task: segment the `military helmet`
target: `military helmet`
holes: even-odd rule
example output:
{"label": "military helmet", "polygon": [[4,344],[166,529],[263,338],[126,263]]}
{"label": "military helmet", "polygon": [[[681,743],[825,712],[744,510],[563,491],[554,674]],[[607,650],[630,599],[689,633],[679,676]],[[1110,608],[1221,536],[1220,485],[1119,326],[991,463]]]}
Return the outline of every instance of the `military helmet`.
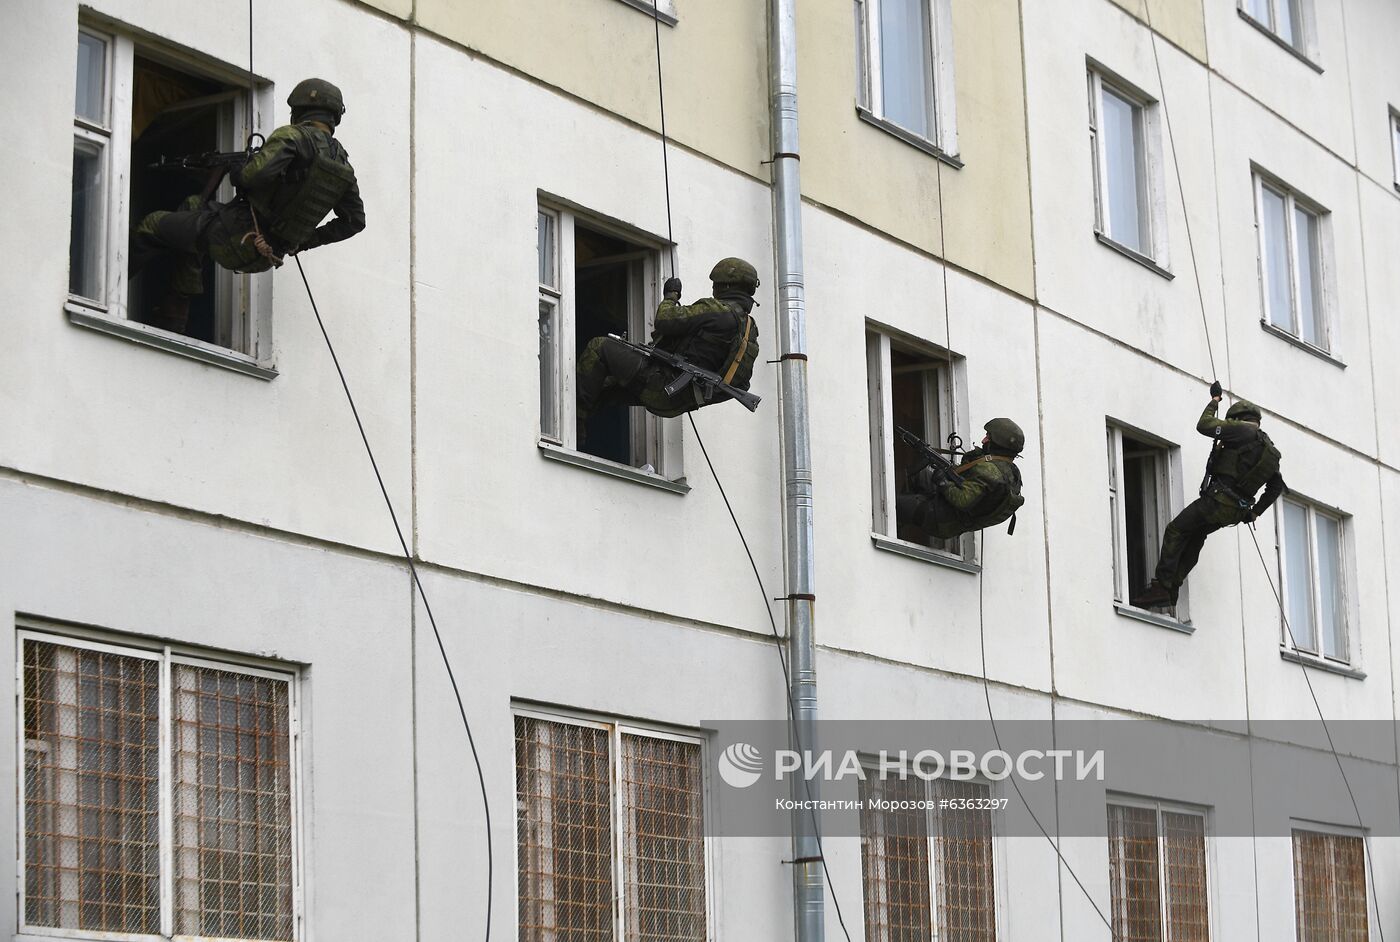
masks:
{"label": "military helmet", "polygon": [[1023,449],[1025,442],[1025,435],[1019,425],[1009,418],[997,417],[987,422],[984,427],[992,444],[1000,448],[1013,453],[1018,453]]}
{"label": "military helmet", "polygon": [[728,257],[719,261],[712,270],[709,276],[711,281],[716,284],[731,284],[740,285],[752,292],[759,286],[760,282],[756,269],[753,265],[742,259],[735,257]]}
{"label": "military helmet", "polygon": [[1226,415],[1227,419],[1233,419],[1259,421],[1261,417],[1261,412],[1258,406],[1246,400],[1240,400],[1230,406]]}
{"label": "military helmet", "polygon": [[335,85],[318,77],[301,80],[293,89],[287,99],[288,105],[293,109],[323,110],[333,115],[337,123],[346,111],[341,90]]}

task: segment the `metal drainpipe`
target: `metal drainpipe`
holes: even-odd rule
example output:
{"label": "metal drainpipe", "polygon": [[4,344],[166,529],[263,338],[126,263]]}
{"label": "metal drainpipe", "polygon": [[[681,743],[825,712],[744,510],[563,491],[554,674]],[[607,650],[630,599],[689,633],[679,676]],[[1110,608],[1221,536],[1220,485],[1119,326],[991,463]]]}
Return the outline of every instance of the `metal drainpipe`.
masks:
{"label": "metal drainpipe", "polygon": [[[770,69],[774,235],[778,304],[780,395],[784,499],[784,546],[791,703],[794,712],[792,748],[815,753],[817,709],[814,628],[813,480],[809,430],[797,90],[796,0],[771,0]],[[824,879],[815,812],[798,808],[792,812],[792,828],[795,936],[797,942],[824,942]],[[793,781],[793,796],[799,803],[819,797],[818,782],[806,783],[799,774]]]}

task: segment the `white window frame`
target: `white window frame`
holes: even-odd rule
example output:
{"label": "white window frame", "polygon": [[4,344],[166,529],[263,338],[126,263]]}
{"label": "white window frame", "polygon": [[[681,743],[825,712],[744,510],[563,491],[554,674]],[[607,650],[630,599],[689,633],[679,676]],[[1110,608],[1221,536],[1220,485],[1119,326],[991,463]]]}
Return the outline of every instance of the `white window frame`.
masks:
{"label": "white window frame", "polygon": [[[1155,545],[1148,548],[1152,557],[1160,556],[1161,539],[1169,522],[1183,509],[1183,475],[1180,464],[1180,448],[1175,444],[1111,418],[1107,419],[1107,436],[1109,497],[1112,532],[1112,550],[1115,604],[1124,608],[1131,608],[1130,598],[1134,592],[1143,587],[1129,585],[1125,464],[1123,450],[1123,438],[1125,434],[1160,451],[1154,483],[1157,493],[1158,517]],[[1183,584],[1180,588],[1174,621],[1183,624],[1189,623],[1189,588]]]}
{"label": "white window frame", "polygon": [[[1165,274],[1169,274],[1170,258],[1170,241],[1167,232],[1163,158],[1161,146],[1160,110],[1158,102],[1149,95],[1091,60],[1088,64],[1088,95],[1089,127],[1095,206],[1095,235],[1103,242]],[[1144,244],[1140,249],[1133,248],[1110,232],[1111,196],[1108,183],[1106,142],[1100,128],[1103,96],[1107,91],[1134,107],[1136,119],[1134,123],[1135,153],[1137,158],[1139,235]]]}
{"label": "white window frame", "polygon": [[[922,556],[928,554],[972,565],[977,562],[975,534],[963,534],[958,553],[899,539],[895,497],[902,482],[896,480],[894,449],[896,436],[893,413],[893,377],[891,351],[895,345],[915,350],[943,363],[936,371],[937,391],[925,387],[925,428],[919,431],[928,443],[943,448],[947,429],[968,428],[965,359],[937,346],[868,321],[866,327],[866,349],[871,460],[872,506],[872,538],[906,547]],[[934,416],[937,422],[937,429],[929,427]],[[965,442],[965,447],[974,447],[976,442]]]}
{"label": "white window frame", "polygon": [[1368,928],[1374,937],[1374,928],[1378,922],[1377,902],[1372,892],[1372,868],[1373,864],[1367,832],[1354,826],[1336,825],[1304,819],[1296,818],[1290,820],[1289,848],[1290,880],[1290,909],[1293,919],[1295,938],[1297,931],[1297,894],[1298,890],[1294,858],[1294,835],[1299,831],[1334,837],[1346,837],[1360,840],[1363,853],[1363,867],[1362,890],[1365,896],[1368,921]]}
{"label": "white window frame", "polygon": [[[553,723],[605,730],[609,735],[610,764],[609,795],[610,799],[613,861],[615,942],[626,939],[626,916],[624,890],[626,880],[622,790],[619,786],[622,769],[622,737],[626,735],[674,741],[697,746],[699,750],[701,806],[706,823],[714,821],[713,794],[708,739],[703,735],[664,725],[622,720],[590,712],[516,704],[511,710],[512,725],[517,716]],[[704,888],[707,942],[716,942],[715,857],[714,839],[706,826],[704,830]],[[513,863],[515,870],[515,886],[519,885],[519,815],[515,818]],[[516,787],[514,778],[517,762],[514,733],[511,734],[512,790]]]}
{"label": "white window frame", "polygon": [[1393,184],[1397,191],[1400,191],[1400,110],[1393,106],[1389,110],[1389,126],[1392,148],[1393,170]]}
{"label": "white window frame", "polygon": [[[271,367],[271,278],[257,278],[217,269],[214,287],[228,344],[209,343],[138,322],[129,315],[127,269],[132,220],[126,183],[130,172],[134,69],[138,55],[231,86],[217,97],[228,97],[233,114],[221,131],[220,150],[239,150],[244,146],[243,129],[248,126],[246,72],[198,52],[159,43],[113,22],[83,18],[77,30],[107,43],[104,95],[105,123],[98,125],[75,116],[75,136],[102,147],[105,155],[102,233],[98,232],[100,298],[90,298],[68,292],[64,308],[74,323],[264,377],[275,375]],[[262,84],[255,94],[254,132],[260,131],[259,116],[271,109],[271,88]],[[233,189],[226,179],[217,195],[221,199],[232,199]]]}
{"label": "white window frame", "polygon": [[[290,799],[292,847],[292,910],[293,942],[306,939],[305,881],[302,747],[300,725],[300,671],[292,666],[271,666],[262,660],[235,655],[220,660],[173,645],[144,645],[140,639],[109,640],[105,633],[66,634],[41,627],[25,627],[23,622],[16,634],[16,695],[17,794],[17,942],[48,942],[53,939],[90,940],[97,942],[216,942],[203,936],[174,936],[175,900],[174,876],[173,739],[173,695],[172,666],[181,665],[273,679],[288,683]],[[158,821],[160,848],[160,933],[153,935],[33,926],[25,924],[27,864],[26,838],[25,711],[26,702],[24,648],[27,641],[52,644],[159,663],[159,764],[161,771]],[[226,942],[254,942],[258,940],[222,940]]]}
{"label": "white window frame", "polygon": [[953,24],[951,0],[918,0],[926,5],[930,34],[928,38],[931,62],[925,80],[930,83],[928,123],[933,132],[926,135],[902,126],[886,115],[883,101],[881,48],[878,28],[883,0],[855,0],[858,82],[857,110],[861,117],[934,154],[960,166],[957,160],[958,148],[953,40]]}
{"label": "white window frame", "polygon": [[[1280,611],[1280,645],[1283,650],[1303,657],[1352,667],[1359,662],[1357,640],[1353,638],[1353,626],[1352,555],[1349,551],[1350,517],[1343,513],[1291,493],[1281,497],[1275,505],[1276,548],[1280,596],[1287,601],[1290,587],[1287,561],[1288,539],[1284,516],[1284,504],[1291,504],[1303,508],[1307,516],[1309,579],[1308,591],[1312,610],[1316,649],[1295,646],[1296,630],[1290,631],[1291,625],[1285,624],[1286,606]],[[1322,596],[1317,547],[1317,529],[1316,520],[1317,516],[1325,516],[1337,525],[1338,593],[1340,597],[1341,639],[1343,650],[1339,653],[1326,653],[1322,629]]]}
{"label": "white window frame", "polygon": [[[1330,358],[1338,357],[1332,311],[1336,310],[1336,292],[1331,254],[1331,212],[1273,176],[1255,167],[1253,174],[1256,240],[1262,312],[1261,323],[1266,330],[1274,331],[1309,349],[1320,351]],[[1269,289],[1271,271],[1267,248],[1267,233],[1264,215],[1264,189],[1284,199],[1286,253],[1289,260],[1290,306],[1287,329],[1275,323],[1270,306]],[[1319,317],[1319,344],[1304,340],[1301,318],[1301,286],[1296,223],[1297,209],[1313,216],[1317,221],[1316,256],[1313,260],[1316,295],[1314,303]]]}
{"label": "white window frame", "polygon": [[[577,402],[575,338],[576,322],[574,279],[576,224],[644,247],[640,294],[628,316],[636,335],[629,337],[633,342],[648,343],[660,297],[659,278],[664,240],[616,222],[600,218],[563,201],[541,196],[536,217],[537,251],[542,242],[538,228],[543,218],[553,223],[553,284],[539,284],[539,318],[548,306],[554,317],[552,347],[548,347],[541,321],[540,406],[537,416],[537,436],[541,447],[567,451],[588,465],[620,469],[630,476],[659,477],[669,482],[678,482],[684,475],[682,456],[682,429],[679,418],[662,419],[637,406],[632,407],[632,455],[644,457],[637,465],[625,465],[578,451],[577,443]],[[546,351],[552,353],[552,363],[543,362]],[[552,392],[553,403],[545,403],[546,392]],[[642,471],[643,464],[651,464],[653,472]],[[546,426],[551,420],[556,424],[552,431]]]}
{"label": "white window frame", "polygon": [[[1311,0],[1262,0],[1268,7],[1268,20],[1260,20],[1250,9],[1250,0],[1238,0],[1238,8],[1240,15],[1288,49],[1311,62],[1315,55],[1313,40],[1315,33]],[[1286,6],[1291,6],[1294,12],[1294,37],[1291,41],[1278,32],[1281,21],[1280,11]]]}
{"label": "white window frame", "polygon": [[[942,942],[939,914],[940,894],[945,892],[942,879],[944,863],[941,844],[943,815],[966,812],[939,811],[935,786],[940,780],[928,780],[915,775],[907,766],[883,765],[877,757],[863,754],[860,758],[866,779],[878,779],[882,776],[893,777],[897,769],[902,769],[918,782],[922,782],[924,795],[929,799],[925,813],[928,855],[929,924],[932,931],[931,942]],[[1007,907],[1009,883],[1005,860],[1004,835],[998,825],[996,813],[993,809],[991,841],[993,872],[993,912],[996,938],[1001,939],[1006,930]],[[1003,800],[1004,787],[979,775],[953,783],[974,785],[987,789],[987,799]],[[862,873],[862,894],[867,887]],[[863,831],[860,836],[863,843],[867,838]]]}
{"label": "white window frame", "polygon": [[[1208,938],[1215,939],[1218,915],[1216,877],[1215,843],[1212,834],[1212,816],[1209,809],[1180,803],[1125,795],[1109,792],[1106,799],[1106,805],[1155,811],[1158,860],[1160,919],[1164,939],[1169,938],[1170,904],[1168,885],[1168,868],[1167,851],[1164,839],[1163,814],[1167,813],[1201,818],[1203,825],[1206,900],[1208,908]],[[1110,843],[1109,867],[1117,866]]]}
{"label": "white window frame", "polygon": [[659,20],[663,25],[676,26],[678,22],[678,15],[676,7],[676,0],[619,0],[623,3]]}

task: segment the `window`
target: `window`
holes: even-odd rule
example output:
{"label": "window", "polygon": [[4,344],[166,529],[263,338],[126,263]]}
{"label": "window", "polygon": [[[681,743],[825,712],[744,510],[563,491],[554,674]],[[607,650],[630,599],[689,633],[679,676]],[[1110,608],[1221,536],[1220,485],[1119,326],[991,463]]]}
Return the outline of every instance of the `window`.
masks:
{"label": "window", "polygon": [[[945,799],[990,799],[992,790],[984,783],[879,776],[872,770],[860,784],[862,865],[864,889],[865,937],[870,942],[901,942],[912,939],[940,942],[995,942],[997,935],[996,869],[991,810],[905,810]],[[874,806],[887,800],[895,806]]]}
{"label": "window", "polygon": [[[215,151],[238,151],[244,146],[248,98],[246,79],[233,70],[162,47],[148,47],[123,33],[86,27],[79,29],[75,89],[73,195],[70,237],[69,311],[102,316],[103,320],[153,325],[169,288],[173,267],[164,260],[150,264],[134,277],[128,277],[129,233],[150,211],[179,209],[183,200],[205,189],[207,172],[152,168],[158,160]],[[183,336],[246,354],[257,354],[256,324],[250,314],[254,299],[249,277],[228,272],[206,260],[203,272],[204,291],[191,300]],[[214,194],[215,199],[233,199],[233,189],[226,179]]]}
{"label": "window", "polygon": [[[1115,601],[1126,605],[1129,597],[1152,581],[1156,567],[1163,534],[1173,515],[1173,504],[1180,487],[1176,483],[1174,447],[1127,428],[1110,424],[1107,430],[1109,469],[1109,498],[1113,537],[1112,543],[1115,581]],[[1177,621],[1186,621],[1186,588],[1182,587],[1176,610]]]}
{"label": "window", "polygon": [[1206,853],[1206,819],[1203,813],[1152,802],[1109,803],[1108,826],[1113,938],[1164,942],[1209,942],[1210,930]]}
{"label": "window", "polygon": [[1096,231],[1111,242],[1142,257],[1166,264],[1166,236],[1153,230],[1163,225],[1164,211],[1156,205],[1161,189],[1156,180],[1158,169],[1154,145],[1158,138],[1155,106],[1145,95],[1107,77],[1100,71],[1091,69],[1088,78],[1091,152],[1095,187]]}
{"label": "window", "polygon": [[24,764],[20,782],[23,816],[20,930],[52,935],[115,933],[131,938],[170,937],[273,940],[299,939],[295,778],[295,677],[291,673],[225,665],[163,651],[143,650],[22,632],[20,670]]}
{"label": "window", "polygon": [[1305,12],[1304,5],[1308,0],[1241,0],[1240,9],[1250,20],[1285,44],[1301,53],[1307,53]]}
{"label": "window", "polygon": [[935,447],[941,447],[963,417],[961,405],[965,403],[965,374],[961,360],[936,347],[892,337],[888,334],[874,329],[867,331],[867,360],[871,430],[873,533],[911,545],[933,549],[941,555],[971,559],[975,556],[972,535],[950,540],[934,539],[898,512],[898,496],[907,491],[908,472],[916,458],[914,452],[896,435],[896,428],[907,428]]}
{"label": "window", "polygon": [[1394,184],[1397,190],[1400,190],[1400,113],[1393,108],[1390,113],[1390,128],[1393,154],[1394,174]]}
{"label": "window", "polygon": [[708,940],[707,853],[704,832],[703,745],[698,738],[553,715],[518,712],[514,718],[519,879],[519,939],[523,942],[552,942],[557,939],[698,942]]}
{"label": "window", "polygon": [[1290,497],[1279,501],[1279,548],[1287,622],[1283,632],[1283,642],[1301,652],[1343,662],[1350,662],[1347,628],[1342,517]]}
{"label": "window", "polygon": [[661,23],[672,26],[676,25],[678,21],[675,0],[621,0],[621,2],[638,9],[647,14],[656,17]]}
{"label": "window", "polygon": [[1311,205],[1277,182],[1256,173],[1255,178],[1259,248],[1265,317],[1267,324],[1325,352],[1330,348],[1324,296],[1324,262],[1322,248],[1322,220],[1326,212]]}
{"label": "window", "polygon": [[1366,878],[1366,853],[1364,839],[1357,835],[1296,829],[1292,830],[1296,924],[1298,942],[1367,942],[1370,938]]}
{"label": "window", "polygon": [[577,448],[575,373],[576,360],[590,339],[614,333],[640,343],[647,343],[659,294],[657,277],[662,242],[596,221],[567,210],[543,205],[536,214],[539,281],[540,432],[542,441],[676,480],[679,476],[679,425],[652,415],[640,406],[601,407],[589,420],[586,444]]}
{"label": "window", "polygon": [[862,115],[916,143],[922,142],[945,156],[957,153],[957,146],[953,84],[952,23],[950,0],[855,0],[858,27],[859,109]]}

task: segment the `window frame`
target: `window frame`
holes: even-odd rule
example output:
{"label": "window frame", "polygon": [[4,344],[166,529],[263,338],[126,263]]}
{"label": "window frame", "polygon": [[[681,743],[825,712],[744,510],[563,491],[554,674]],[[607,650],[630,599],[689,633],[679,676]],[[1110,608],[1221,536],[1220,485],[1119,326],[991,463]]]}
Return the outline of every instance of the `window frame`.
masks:
{"label": "window frame", "polygon": [[1129,424],[1107,417],[1106,424],[1110,515],[1112,531],[1111,547],[1115,605],[1121,610],[1162,618],[1184,626],[1190,624],[1189,585],[1180,586],[1174,619],[1131,606],[1130,598],[1136,588],[1128,584],[1129,575],[1127,537],[1126,480],[1122,438],[1125,434],[1159,451],[1156,476],[1158,515],[1155,545],[1150,548],[1153,554],[1160,555],[1161,539],[1167,525],[1184,507],[1184,477],[1181,465],[1181,448],[1176,444],[1141,430]]}
{"label": "window frame", "polygon": [[[273,665],[264,660],[230,653],[222,658],[196,648],[138,638],[117,638],[105,632],[86,631],[70,633],[21,618],[16,629],[16,669],[17,815],[17,942],[48,940],[117,940],[121,942],[217,942],[209,937],[173,934],[176,911],[174,851],[174,717],[172,667],[179,665],[271,679],[288,684],[288,763],[290,782],[289,812],[291,816],[291,877],[293,942],[308,939],[308,911],[305,905],[305,770],[301,731],[301,669],[294,665]],[[160,769],[158,805],[160,934],[148,934],[33,926],[26,924],[27,851],[25,758],[27,751],[25,735],[26,683],[24,653],[26,642],[50,644],[154,662],[159,665],[158,760]],[[230,939],[218,942],[263,942],[259,940]]]}
{"label": "window frame", "polygon": [[[1331,212],[1264,170],[1255,167],[1253,171],[1256,241],[1261,303],[1261,326],[1332,360],[1338,358],[1333,312],[1336,308],[1330,245]],[[1284,201],[1284,239],[1289,268],[1290,306],[1287,328],[1275,322],[1270,300],[1270,278],[1273,273],[1269,262],[1268,233],[1264,210],[1265,190]],[[1316,219],[1315,255],[1312,259],[1315,315],[1320,344],[1304,339],[1301,304],[1302,292],[1296,228],[1298,211]]]}
{"label": "window frame", "polygon": [[[1298,831],[1333,838],[1350,838],[1360,841],[1363,858],[1361,889],[1366,901],[1368,938],[1374,935],[1374,928],[1377,923],[1376,901],[1372,893],[1372,870],[1373,862],[1367,832],[1354,826],[1337,825],[1293,817],[1290,821],[1289,847],[1290,853],[1289,857],[1291,876],[1289,883],[1292,900],[1292,909],[1295,938],[1302,942],[1297,933],[1298,905],[1298,885],[1296,867],[1296,851],[1295,842]],[[1335,870],[1335,855],[1332,860],[1332,869]]]}
{"label": "window frame", "polygon": [[[1087,63],[1089,128],[1095,213],[1094,232],[1100,241],[1169,278],[1174,277],[1170,271],[1170,247],[1163,175],[1159,102],[1147,93],[1090,58]],[[1138,237],[1144,246],[1135,248],[1116,236],[1110,229],[1112,204],[1108,176],[1107,135],[1102,132],[1102,113],[1104,94],[1110,94],[1134,108],[1134,146],[1137,181]]]}
{"label": "window frame", "polygon": [[[1314,13],[1310,0],[1261,0],[1268,8],[1268,20],[1259,19],[1250,9],[1250,0],[1237,0],[1237,9],[1240,16],[1274,40],[1285,49],[1293,53],[1321,73],[1315,61],[1316,51],[1314,43],[1315,32]],[[1278,30],[1281,23],[1280,10],[1286,7],[1292,11],[1294,39],[1290,40]]]}
{"label": "window frame", "polygon": [[[666,240],[541,193],[538,200],[536,221],[537,279],[539,272],[539,248],[544,245],[539,229],[541,221],[547,218],[553,221],[553,285],[538,284],[539,310],[548,305],[555,309],[551,364],[540,363],[540,401],[535,420],[537,442],[546,455],[567,455],[564,460],[647,483],[656,483],[685,492],[682,427],[679,418],[666,419],[650,414],[641,406],[631,406],[632,455],[644,454],[643,463],[631,466],[583,452],[577,447],[576,324],[574,276],[576,225],[641,246],[643,252],[637,309],[629,312],[630,330],[639,329],[643,336],[633,342],[648,343],[661,293],[662,254],[667,248]],[[551,435],[546,427],[546,390],[554,397],[547,409],[555,426]],[[541,329],[541,356],[546,346]],[[642,469],[648,463],[655,471]],[[543,325],[542,312],[536,316]]]}
{"label": "window frame", "polygon": [[[942,942],[939,904],[945,892],[943,874],[946,852],[942,847],[944,814],[952,814],[937,808],[937,785],[944,782],[959,785],[974,785],[985,789],[989,800],[1003,800],[1005,789],[1003,783],[991,781],[980,775],[967,779],[942,779],[928,780],[911,773],[912,780],[920,784],[928,806],[924,811],[925,845],[927,854],[930,942]],[[1008,913],[1009,883],[1005,856],[1004,835],[998,825],[995,811],[989,811],[991,830],[989,836],[992,858],[993,874],[992,878],[994,938],[1001,939],[1006,930]],[[896,766],[887,764],[882,766],[879,757],[863,753],[859,758],[865,774],[860,784],[864,784],[872,778],[880,779],[883,771],[887,776]],[[862,846],[862,911],[869,886],[864,873],[863,846],[869,839],[862,825],[859,835]],[[898,766],[907,772],[908,766]]]}
{"label": "window frame", "polygon": [[957,167],[962,167],[958,154],[953,23],[951,0],[912,0],[925,5],[929,26],[928,44],[929,60],[925,75],[928,109],[926,117],[931,133],[923,134],[908,128],[887,116],[884,107],[882,82],[882,58],[878,30],[884,0],[854,0],[855,27],[857,46],[857,112],[861,118]]}
{"label": "window frame", "polygon": [[[1108,792],[1105,801],[1106,810],[1116,806],[1133,809],[1154,811],[1158,857],[1159,916],[1164,938],[1168,938],[1171,904],[1168,888],[1168,865],[1163,823],[1164,813],[1201,818],[1204,847],[1203,857],[1208,918],[1207,924],[1208,938],[1215,939],[1218,915],[1216,876],[1218,871],[1215,854],[1215,843],[1212,833],[1213,816],[1211,808],[1172,801]],[[1109,838],[1110,896],[1110,919],[1116,902],[1112,897],[1111,869],[1118,865],[1114,857],[1110,834]]]}
{"label": "window frame", "polygon": [[676,7],[676,0],[619,0],[624,4],[658,20],[661,24],[672,27],[678,25],[678,13]]}
{"label": "window frame", "polygon": [[[663,724],[613,717],[589,711],[515,702],[510,709],[512,728],[517,717],[607,731],[609,735],[609,795],[610,815],[614,912],[613,916],[614,942],[623,942],[626,937],[626,882],[625,837],[623,832],[622,755],[622,738],[627,735],[678,742],[696,746],[699,750],[700,806],[706,822],[715,821],[709,740],[703,733]],[[717,942],[715,876],[716,851],[714,836],[703,826],[704,890],[707,942]],[[514,886],[519,887],[520,817],[514,816],[512,861],[515,877]],[[517,765],[516,738],[512,730],[510,759],[513,792],[519,786],[514,776]],[[515,900],[518,912],[519,896],[518,889]]]}
{"label": "window frame", "polygon": [[[937,448],[945,444],[944,429],[969,428],[966,359],[939,346],[867,320],[865,331],[872,498],[871,535],[877,546],[896,549],[935,562],[946,562],[959,568],[978,566],[975,533],[963,534],[958,552],[899,539],[896,505],[898,486],[894,461],[893,374],[891,351],[897,346],[944,362],[936,370],[938,388],[936,397],[925,386],[925,440]],[[929,418],[936,413],[939,433],[930,438]],[[928,408],[932,397],[937,408]]]}
{"label": "window frame", "polygon": [[[272,112],[272,88],[265,82],[257,80],[252,120],[248,117],[247,73],[208,54],[163,42],[112,19],[83,15],[74,36],[88,35],[106,43],[103,101],[105,124],[93,123],[74,114],[75,141],[80,138],[103,147],[102,217],[96,237],[101,298],[91,298],[65,289],[64,309],[72,323],[263,378],[274,378],[271,338],[272,280],[216,269],[213,290],[219,310],[220,331],[226,329],[229,344],[211,343],[142,323],[130,317],[128,300],[129,280],[124,263],[130,252],[131,208],[127,188],[113,183],[115,179],[129,180],[131,167],[131,131],[136,58],[144,58],[227,86],[225,91],[209,98],[228,96],[232,113],[227,121],[220,120],[220,149],[242,149],[242,128],[261,133],[261,115]],[[215,198],[232,199],[232,185],[226,179]]]}
{"label": "window frame", "polygon": [[1393,173],[1393,187],[1400,193],[1400,110],[1392,105],[1388,110],[1388,119],[1392,151]]}
{"label": "window frame", "polygon": [[[1352,555],[1349,551],[1350,516],[1340,511],[1291,492],[1280,497],[1275,507],[1275,532],[1280,597],[1286,602],[1289,597],[1288,552],[1288,538],[1284,510],[1286,503],[1302,508],[1306,514],[1307,544],[1309,576],[1308,592],[1313,623],[1315,650],[1294,645],[1299,632],[1286,622],[1286,605],[1280,609],[1280,647],[1282,652],[1326,664],[1355,668],[1359,661],[1359,638],[1353,637],[1353,605],[1355,594],[1352,590]],[[1326,644],[1323,635],[1321,578],[1319,569],[1318,532],[1316,521],[1317,516],[1327,517],[1337,526],[1337,546],[1338,612],[1340,620],[1340,639],[1343,649],[1340,654],[1325,652]]]}

